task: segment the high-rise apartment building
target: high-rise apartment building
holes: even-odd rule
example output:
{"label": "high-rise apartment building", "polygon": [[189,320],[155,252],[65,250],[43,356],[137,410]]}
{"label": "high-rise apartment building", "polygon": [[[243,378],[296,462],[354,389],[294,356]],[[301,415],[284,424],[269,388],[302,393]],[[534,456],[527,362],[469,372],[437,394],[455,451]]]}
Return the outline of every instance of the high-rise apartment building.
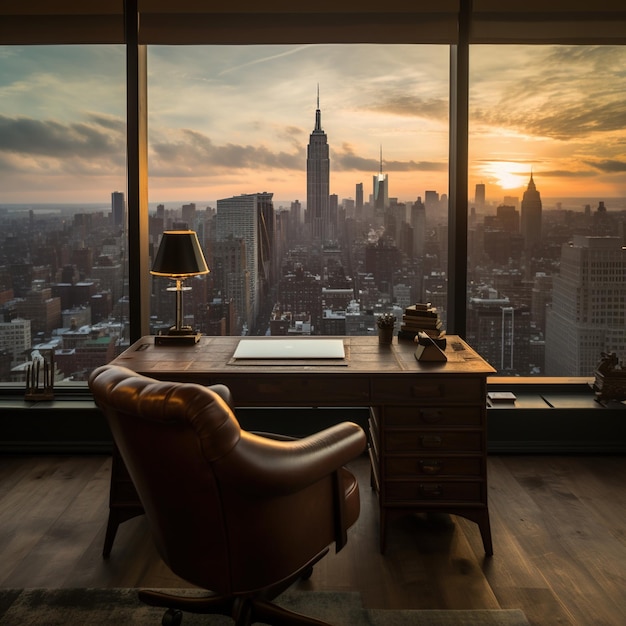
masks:
{"label": "high-rise apartment building", "polygon": [[126,207],[123,192],[112,192],[111,196],[113,224],[120,227],[124,228],[126,221]]}
{"label": "high-rise apartment building", "polygon": [[531,172],[531,176],[526,190],[523,195],[521,206],[521,232],[524,239],[524,245],[526,250],[531,250],[537,246],[541,240],[542,216],[542,203],[539,191],[537,189]]}
{"label": "high-rise apartment building", "polygon": [[626,270],[626,251],[619,237],[602,237],[574,235],[572,242],[562,245],[559,273],[553,277],[552,304],[546,314],[546,376],[592,376],[600,360],[602,352],[615,352],[620,361],[626,357],[626,337],[624,330],[626,319],[626,284],[624,277]]}
{"label": "high-rise apartment building", "polygon": [[310,226],[311,234],[314,241],[322,242],[327,239],[327,229],[330,223],[329,206],[330,189],[329,185],[330,167],[329,148],[326,134],[321,126],[321,112],[319,102],[319,90],[318,88],[317,105],[314,129],[311,134],[307,150],[307,192],[306,221]]}

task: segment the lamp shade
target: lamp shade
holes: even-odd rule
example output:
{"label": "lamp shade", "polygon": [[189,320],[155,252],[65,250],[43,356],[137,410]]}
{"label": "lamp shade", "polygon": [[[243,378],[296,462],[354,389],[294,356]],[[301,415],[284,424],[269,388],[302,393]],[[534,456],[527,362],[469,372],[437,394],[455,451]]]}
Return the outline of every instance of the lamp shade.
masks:
{"label": "lamp shade", "polygon": [[164,231],[150,274],[175,278],[182,278],[190,276],[210,273],[195,231],[187,230]]}

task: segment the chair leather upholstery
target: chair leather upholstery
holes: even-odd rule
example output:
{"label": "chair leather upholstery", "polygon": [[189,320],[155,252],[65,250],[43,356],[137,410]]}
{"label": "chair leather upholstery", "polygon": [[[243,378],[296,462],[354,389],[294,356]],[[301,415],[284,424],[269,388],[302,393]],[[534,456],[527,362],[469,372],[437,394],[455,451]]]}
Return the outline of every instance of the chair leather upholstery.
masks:
{"label": "chair leather upholstery", "polygon": [[105,365],[93,371],[89,384],[97,403],[105,414],[116,443],[141,500],[160,556],[173,572],[190,583],[223,595],[253,595],[287,580],[315,560],[334,541],[338,550],[344,545],[346,531],[359,516],[359,489],[355,477],[342,466],[363,452],[366,442],[364,431],[356,424],[345,422],[299,440],[272,439],[242,430],[228,403],[229,393],[225,387],[220,394],[199,384],[157,381],[119,366]]}

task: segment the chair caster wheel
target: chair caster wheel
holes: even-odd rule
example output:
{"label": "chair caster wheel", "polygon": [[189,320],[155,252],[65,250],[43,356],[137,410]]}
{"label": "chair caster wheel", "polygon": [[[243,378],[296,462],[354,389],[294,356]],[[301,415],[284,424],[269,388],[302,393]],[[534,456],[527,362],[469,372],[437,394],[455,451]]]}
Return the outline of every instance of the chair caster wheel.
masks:
{"label": "chair caster wheel", "polygon": [[181,624],[183,615],[182,611],[174,609],[168,609],[163,616],[161,624],[164,626],[178,626]]}

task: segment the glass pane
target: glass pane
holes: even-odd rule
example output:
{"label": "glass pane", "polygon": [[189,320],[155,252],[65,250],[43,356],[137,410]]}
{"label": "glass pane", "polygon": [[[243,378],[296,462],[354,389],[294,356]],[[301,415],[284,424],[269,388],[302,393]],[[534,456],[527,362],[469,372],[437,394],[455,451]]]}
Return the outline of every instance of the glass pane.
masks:
{"label": "glass pane", "polygon": [[[448,170],[449,55],[447,46],[369,45],[305,45],[297,46],[153,46],[148,49],[150,238],[155,255],[163,230],[181,227],[197,231],[212,273],[186,281],[183,312],[184,324],[207,334],[375,334],[377,314],[393,312],[399,329],[404,308],[417,302],[432,302],[445,322]],[[175,299],[163,277],[153,279],[152,330],[159,333],[174,324]]]}
{"label": "glass pane", "polygon": [[592,376],[603,352],[615,352],[620,360],[626,356],[624,313],[626,304],[624,220],[626,205],[624,180],[626,132],[624,94],[626,90],[625,47],[563,46],[472,46],[470,57],[470,142],[469,178],[468,341],[503,375]]}
{"label": "glass pane", "polygon": [[123,46],[0,46],[0,286],[0,381],[23,385],[28,381],[38,394],[54,379],[54,386],[85,380],[90,370],[114,357],[123,348],[126,331],[127,275],[125,206],[126,172],[126,138],[125,55]]}

